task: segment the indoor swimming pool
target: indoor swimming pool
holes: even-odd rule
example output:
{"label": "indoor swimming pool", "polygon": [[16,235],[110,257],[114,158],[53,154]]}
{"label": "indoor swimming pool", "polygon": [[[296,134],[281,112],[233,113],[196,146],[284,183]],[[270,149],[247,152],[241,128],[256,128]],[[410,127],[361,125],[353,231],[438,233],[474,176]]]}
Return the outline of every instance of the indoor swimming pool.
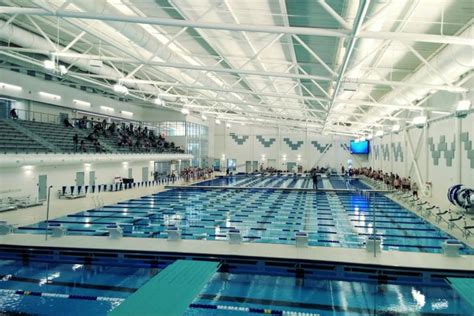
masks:
{"label": "indoor swimming pool", "polygon": [[[296,277],[291,269],[283,269],[295,264],[279,263],[281,269],[276,269],[276,263],[260,262],[260,266],[275,266],[272,273],[251,271],[256,266],[247,266],[248,262],[228,263],[226,267],[217,272],[188,307],[184,315],[257,315],[262,314],[285,315],[370,315],[379,314],[400,315],[404,314],[429,315],[472,315],[474,311],[443,279],[434,278],[432,282],[422,283],[414,277],[405,277],[419,274],[412,271],[376,271],[365,273],[362,268],[334,267],[315,267],[314,274],[310,273],[312,266],[308,265],[306,273]],[[147,255],[128,255],[133,261],[119,263],[113,254],[108,254],[107,264],[73,254],[74,260],[62,258],[51,261],[44,255],[35,256],[35,260],[26,260],[23,252],[23,260],[7,259],[0,260],[0,314],[15,315],[105,315],[119,305],[139,288],[165,268],[171,261],[159,259],[147,260]],[[347,277],[331,276],[331,269],[338,270],[357,271],[358,281]],[[387,276],[372,278],[375,273]],[[395,276],[400,272],[400,280]]]}
{"label": "indoor swimming pool", "polygon": [[[309,246],[363,248],[368,237],[374,234],[381,237],[383,248],[387,250],[414,251],[440,253],[444,242],[452,237],[411,212],[408,211],[382,194],[374,193],[368,198],[353,192],[329,192],[295,191],[255,188],[244,189],[187,187],[172,189],[155,194],[93,209],[50,220],[50,223],[61,224],[69,235],[83,235],[104,236],[108,234],[107,226],[116,224],[122,227],[125,237],[158,238],[167,238],[167,230],[171,228],[180,228],[182,239],[226,240],[229,230],[239,229],[245,242],[295,244],[295,233],[303,231],[309,234]],[[36,224],[17,228],[18,232],[44,234],[46,227],[45,221]],[[219,179],[216,181],[257,181],[263,178],[247,177]],[[474,254],[473,250],[466,245],[461,251],[465,254]],[[333,179],[331,185],[344,185],[343,180]],[[281,181],[278,176],[263,181]],[[364,186],[356,181],[353,186]]]}

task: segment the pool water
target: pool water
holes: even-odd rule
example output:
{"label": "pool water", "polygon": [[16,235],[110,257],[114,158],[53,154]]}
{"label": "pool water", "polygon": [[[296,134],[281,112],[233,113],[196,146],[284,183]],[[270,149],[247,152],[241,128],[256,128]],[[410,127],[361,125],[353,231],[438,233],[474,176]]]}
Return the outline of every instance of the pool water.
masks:
{"label": "pool water", "polygon": [[[474,315],[474,309],[461,299],[456,292],[446,285],[423,286],[418,284],[399,284],[352,281],[340,279],[330,280],[244,273],[226,273],[218,272],[196,298],[187,310],[186,315],[260,315],[266,312],[283,315],[296,315],[297,311],[305,315],[367,315],[374,314],[395,315],[404,314],[429,315]],[[161,270],[157,268],[105,265],[85,265],[82,260],[77,263],[69,263],[25,262],[13,260],[0,260],[0,314],[13,315],[105,315]]]}
{"label": "pool water", "polygon": [[[239,229],[245,242],[295,244],[295,233],[302,231],[308,232],[310,246],[357,248],[363,248],[368,237],[374,234],[381,237],[383,248],[387,250],[414,251],[440,253],[444,242],[452,237],[394,202],[382,194],[374,193],[369,199],[356,193],[350,192],[285,191],[274,189],[240,189],[220,188],[206,189],[193,187],[184,189],[177,188],[148,196],[81,212],[54,219],[49,222],[64,225],[69,235],[84,235],[107,236],[107,225],[117,224],[123,226],[125,237],[158,238],[167,238],[167,230],[171,227],[177,227],[181,230],[183,239],[226,240],[228,231],[232,229]],[[208,181],[213,184],[226,182],[236,184],[246,181],[258,181],[279,183],[283,177],[274,176],[266,180],[261,177],[234,177]],[[17,232],[34,233],[44,233],[46,222],[42,222],[26,227],[19,227]],[[345,186],[348,182],[334,177],[331,181],[331,186]],[[468,254],[474,253],[468,246],[464,246],[463,253]],[[363,187],[363,184],[353,181],[352,186]],[[304,184],[305,178],[296,178],[300,182]]]}
{"label": "pool water", "polygon": [[[195,186],[223,186],[246,187],[286,188],[305,189],[312,189],[313,187],[312,178],[308,175],[280,174],[282,175],[241,175],[221,177],[197,183]],[[346,177],[336,176],[335,175],[328,177],[318,177],[318,189],[368,189],[368,187],[359,181]]]}
{"label": "pool water", "polygon": [[242,274],[234,274],[218,273],[195,300],[185,315],[248,315],[253,309],[255,315],[262,314],[261,310],[267,310],[267,313],[290,315],[294,313],[304,313],[300,315],[399,315],[403,314],[420,315],[471,315],[474,311],[460,299],[454,291],[445,287],[384,284],[335,280],[298,279],[291,277]]}

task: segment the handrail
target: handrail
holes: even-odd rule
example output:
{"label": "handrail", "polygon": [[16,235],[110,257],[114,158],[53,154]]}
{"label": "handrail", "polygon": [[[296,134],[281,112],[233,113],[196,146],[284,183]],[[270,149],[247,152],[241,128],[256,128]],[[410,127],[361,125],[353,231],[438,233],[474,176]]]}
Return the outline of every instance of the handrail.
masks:
{"label": "handrail", "polygon": [[16,109],[16,112],[18,116],[18,119],[28,121],[30,121],[48,123],[57,124],[61,124],[59,117],[59,115],[52,114],[48,113],[33,111],[30,110]]}

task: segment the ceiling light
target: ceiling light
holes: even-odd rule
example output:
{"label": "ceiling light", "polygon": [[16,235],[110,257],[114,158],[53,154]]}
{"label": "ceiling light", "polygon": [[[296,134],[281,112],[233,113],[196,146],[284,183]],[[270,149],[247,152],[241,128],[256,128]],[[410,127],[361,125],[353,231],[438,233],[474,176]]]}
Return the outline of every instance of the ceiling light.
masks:
{"label": "ceiling light", "polygon": [[76,99],[74,99],[73,102],[74,104],[82,106],[90,107],[91,105],[91,103],[89,102],[84,101]]}
{"label": "ceiling light", "polygon": [[471,107],[471,100],[465,99],[459,101],[457,107],[456,106],[456,111],[455,113],[456,117],[462,118],[467,116]]}
{"label": "ceiling light", "polygon": [[12,90],[21,91],[22,89],[22,87],[21,86],[13,85],[5,83],[1,83],[0,81],[0,88]]}
{"label": "ceiling light", "polygon": [[219,125],[221,124],[221,121],[218,119],[216,119],[215,122],[218,126]]}
{"label": "ceiling light", "polygon": [[45,92],[41,91],[39,93],[40,96],[53,99],[58,100],[56,99],[61,99],[61,96]]}
{"label": "ceiling light", "polygon": [[123,115],[129,116],[133,116],[133,112],[126,111],[122,110],[121,113]]}
{"label": "ceiling light", "polygon": [[384,134],[383,130],[378,130],[375,135],[378,137],[382,137]]}
{"label": "ceiling light", "polygon": [[68,71],[68,70],[64,65],[60,65],[59,67],[59,71],[61,75],[65,75]]}
{"label": "ceiling light", "polygon": [[100,108],[104,111],[110,112],[114,112],[114,108],[106,106],[100,106]]}
{"label": "ceiling light", "polygon": [[126,95],[129,93],[128,88],[124,86],[119,84],[115,84],[113,87],[113,90],[118,93],[120,93]]}
{"label": "ceiling light", "polygon": [[425,125],[427,121],[427,117],[425,116],[416,116],[418,117],[414,117],[412,122],[416,127],[421,128]]}
{"label": "ceiling light", "polygon": [[189,109],[186,108],[182,108],[181,111],[182,114],[187,115],[190,113]]}
{"label": "ceiling light", "polygon": [[373,134],[368,134],[366,138],[367,140],[371,140],[373,138]]}
{"label": "ceiling light", "polygon": [[241,122],[241,124],[240,122],[241,126],[245,126],[245,122]]}
{"label": "ceiling light", "polygon": [[229,124],[228,122],[226,125],[227,128],[230,128],[231,126],[230,122]]}
{"label": "ceiling light", "polygon": [[44,60],[43,65],[45,69],[50,70],[54,70],[56,67],[55,62],[52,60]]}
{"label": "ceiling light", "polygon": [[396,124],[397,125],[393,125],[392,129],[393,130],[391,131],[396,133],[400,131],[400,125]]}
{"label": "ceiling light", "polygon": [[203,114],[202,113],[201,118],[202,120],[206,121],[207,119],[207,117]]}
{"label": "ceiling light", "polygon": [[163,104],[162,98],[161,100],[159,97],[156,98],[152,101],[157,105],[159,106]]}

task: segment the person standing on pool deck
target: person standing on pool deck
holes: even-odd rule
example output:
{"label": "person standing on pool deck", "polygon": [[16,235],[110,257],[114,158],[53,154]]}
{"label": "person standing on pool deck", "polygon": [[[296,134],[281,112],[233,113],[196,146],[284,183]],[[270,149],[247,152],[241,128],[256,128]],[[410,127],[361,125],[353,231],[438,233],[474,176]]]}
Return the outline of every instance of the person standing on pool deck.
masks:
{"label": "person standing on pool deck", "polygon": [[419,199],[418,194],[418,185],[416,181],[413,181],[412,185],[411,186],[413,198]]}
{"label": "person standing on pool deck", "polygon": [[317,172],[314,170],[312,174],[313,185],[313,189],[317,190],[317,183],[318,181],[317,176]]}

